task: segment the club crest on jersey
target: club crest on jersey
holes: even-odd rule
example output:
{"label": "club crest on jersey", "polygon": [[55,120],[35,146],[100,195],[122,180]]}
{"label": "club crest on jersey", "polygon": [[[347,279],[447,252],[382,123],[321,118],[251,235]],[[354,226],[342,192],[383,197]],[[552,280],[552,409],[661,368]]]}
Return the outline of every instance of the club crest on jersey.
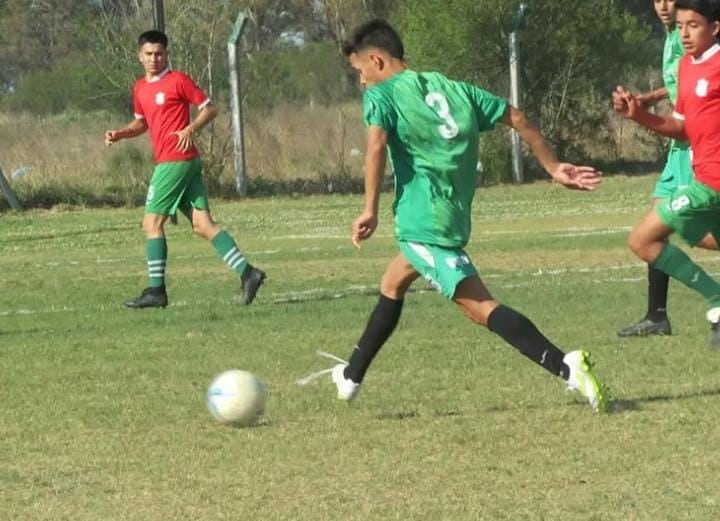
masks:
{"label": "club crest on jersey", "polygon": [[704,97],[708,96],[709,84],[708,80],[704,79],[699,79],[696,85],[695,94],[699,97]]}
{"label": "club crest on jersey", "polygon": [[165,102],[165,96],[164,92],[157,92],[155,96],[155,101],[156,105],[163,105]]}

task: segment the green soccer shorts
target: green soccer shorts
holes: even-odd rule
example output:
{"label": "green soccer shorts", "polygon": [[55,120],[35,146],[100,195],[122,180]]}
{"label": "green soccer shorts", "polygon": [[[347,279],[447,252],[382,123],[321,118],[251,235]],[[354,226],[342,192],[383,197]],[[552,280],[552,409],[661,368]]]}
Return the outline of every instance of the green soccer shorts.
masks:
{"label": "green soccer shorts", "polygon": [[678,147],[673,143],[668,154],[665,166],[657,182],[654,190],[653,197],[662,199],[671,197],[677,189],[689,185],[694,177],[691,161],[691,149],[688,147]]}
{"label": "green soccer shorts", "polygon": [[436,289],[444,296],[449,299],[453,298],[457,287],[463,280],[469,277],[478,275],[477,271],[466,252],[461,248],[446,248],[434,245],[405,241],[399,241],[399,246],[402,253],[415,270],[427,280]]}
{"label": "green soccer shorts", "polygon": [[664,224],[673,230],[691,246],[696,246],[710,232],[720,244],[720,194],[711,188],[693,179],[688,186],[679,188],[669,197],[664,199],[656,208],[657,213]]}
{"label": "green soccer shorts", "polygon": [[196,158],[187,161],[165,162],[156,165],[148,189],[145,207],[145,212],[160,215],[174,215],[179,208],[186,215],[190,215],[193,208],[200,210],[209,210],[209,203],[202,176],[202,162],[200,158]]}

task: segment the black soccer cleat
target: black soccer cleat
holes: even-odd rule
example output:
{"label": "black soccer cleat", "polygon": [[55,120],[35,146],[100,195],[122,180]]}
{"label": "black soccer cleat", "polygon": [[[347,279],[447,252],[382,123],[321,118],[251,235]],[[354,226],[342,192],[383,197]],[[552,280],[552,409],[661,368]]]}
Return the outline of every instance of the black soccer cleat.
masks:
{"label": "black soccer cleat", "polygon": [[250,265],[249,264],[241,276],[242,284],[242,293],[241,300],[242,304],[247,305],[251,304],[255,298],[259,288],[264,282],[266,278],[265,272]]}
{"label": "black soccer cleat", "polygon": [[124,302],[124,305],[129,308],[137,308],[135,309],[154,307],[159,307],[163,308],[167,306],[168,300],[166,290],[164,286],[155,288],[151,287],[144,289],[140,296],[133,299],[128,300]]}
{"label": "black soccer cleat", "polygon": [[666,318],[659,321],[655,321],[645,318],[638,322],[622,329],[617,332],[618,337],[640,337],[656,335],[664,336],[665,335],[672,335],[671,327],[668,319]]}

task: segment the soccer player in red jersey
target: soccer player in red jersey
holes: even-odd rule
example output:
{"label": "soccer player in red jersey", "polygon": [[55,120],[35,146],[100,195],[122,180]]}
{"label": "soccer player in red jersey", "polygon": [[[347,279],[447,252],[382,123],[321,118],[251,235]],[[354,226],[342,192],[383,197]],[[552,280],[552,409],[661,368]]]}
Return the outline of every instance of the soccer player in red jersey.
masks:
{"label": "soccer player in red jersey", "polygon": [[673,115],[664,117],[647,112],[637,98],[620,86],[613,94],[614,109],[623,116],[662,135],[676,139],[689,141],[693,150],[692,165],[696,176],[688,186],[680,187],[643,218],[630,233],[629,246],[636,255],[653,267],[666,273],[701,294],[708,303],[707,319],[711,325],[710,346],[720,346],[720,284],[712,278],[680,249],[666,240],[673,233],[677,233],[691,246],[715,249],[720,238],[720,46],[717,41],[720,30],[720,3],[716,0],[676,0],[675,4],[677,25],[686,54],[680,61],[678,75],[678,96]]}
{"label": "soccer player in red jersey", "polygon": [[[134,84],[133,95],[135,119],[125,127],[105,132],[105,143],[109,146],[123,139],[133,138],[150,130],[150,138],[156,164],[148,189],[143,222],[143,228],[147,241],[147,261],[150,284],[139,296],[124,303],[130,308],[165,307],[168,302],[165,284],[165,271],[167,252],[164,226],[169,217],[175,215],[178,209],[191,221],[194,233],[210,241],[218,254],[241,278],[242,302],[250,305],[265,279],[265,273],[249,264],[231,236],[216,225],[211,216],[207,194],[202,177],[202,164],[193,135],[215,118],[217,111],[209,98],[187,74],[169,69],[167,63],[168,38],[163,32],[153,30],[140,34],[138,56],[146,74]],[[190,111],[191,104],[199,109],[197,117],[191,122]]]}

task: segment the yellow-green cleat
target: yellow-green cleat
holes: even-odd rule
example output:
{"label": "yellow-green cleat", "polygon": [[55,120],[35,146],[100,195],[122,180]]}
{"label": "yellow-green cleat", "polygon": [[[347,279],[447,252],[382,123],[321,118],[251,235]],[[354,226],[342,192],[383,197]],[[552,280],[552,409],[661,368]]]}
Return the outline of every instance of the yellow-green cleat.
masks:
{"label": "yellow-green cleat", "polygon": [[607,413],[609,404],[609,398],[607,390],[603,383],[599,381],[592,369],[592,365],[588,352],[578,350],[567,353],[563,359],[564,363],[569,367],[570,371],[567,383],[568,390],[579,391],[583,396],[587,398],[595,413]]}

